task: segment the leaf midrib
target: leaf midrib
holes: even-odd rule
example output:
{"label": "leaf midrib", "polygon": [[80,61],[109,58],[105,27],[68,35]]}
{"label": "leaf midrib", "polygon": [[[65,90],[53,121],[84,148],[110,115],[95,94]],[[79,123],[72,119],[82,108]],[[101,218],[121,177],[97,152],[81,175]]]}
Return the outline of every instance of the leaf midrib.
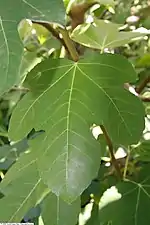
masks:
{"label": "leaf midrib", "polygon": [[70,115],[71,109],[70,111],[71,107],[71,104],[73,89],[75,79],[76,73],[77,63],[75,63],[73,74],[71,84],[69,97],[68,102],[67,118],[66,120],[67,120],[66,128],[67,132],[67,136],[66,140],[67,144],[66,159],[66,180],[68,180],[68,172],[69,156],[69,132],[70,128],[69,130],[70,124]]}

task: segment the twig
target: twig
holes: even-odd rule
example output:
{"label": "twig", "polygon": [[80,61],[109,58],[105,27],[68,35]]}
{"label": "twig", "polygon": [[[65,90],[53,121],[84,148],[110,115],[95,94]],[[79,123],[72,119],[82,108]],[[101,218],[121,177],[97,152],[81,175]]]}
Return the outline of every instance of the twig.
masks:
{"label": "twig", "polygon": [[9,90],[11,91],[19,91],[26,92],[31,91],[27,88],[23,87],[14,87]]}
{"label": "twig", "polygon": [[109,137],[107,132],[104,126],[102,125],[100,126],[103,133],[107,142],[109,150],[111,157],[112,164],[114,167],[116,171],[119,178],[121,179],[122,178],[122,174],[121,173],[120,168],[116,159],[114,155],[113,149],[113,145],[111,140],[110,137]]}
{"label": "twig", "polygon": [[125,164],[123,175],[123,179],[125,180],[126,179],[126,175],[127,173],[129,160],[130,156],[130,152],[128,151],[126,159]]}
{"label": "twig", "polygon": [[71,21],[71,25],[73,31],[78,25],[79,25],[84,23],[85,19],[85,15],[88,10],[93,6],[96,4],[100,4],[99,3],[98,1],[90,2],[85,1],[82,3],[76,4],[72,4],[71,7],[70,11],[68,13],[69,17],[70,15]]}
{"label": "twig", "polygon": [[146,86],[150,81],[150,76],[147,76],[141,83],[138,87],[137,86],[135,90],[139,95],[141,93]]}
{"label": "twig", "polygon": [[[130,84],[126,83],[124,85],[125,88],[140,98],[143,102],[150,102],[150,97],[143,96],[137,93],[136,91]],[[144,85],[144,87],[145,87],[145,86]],[[131,90],[132,90],[133,91],[131,91]]]}

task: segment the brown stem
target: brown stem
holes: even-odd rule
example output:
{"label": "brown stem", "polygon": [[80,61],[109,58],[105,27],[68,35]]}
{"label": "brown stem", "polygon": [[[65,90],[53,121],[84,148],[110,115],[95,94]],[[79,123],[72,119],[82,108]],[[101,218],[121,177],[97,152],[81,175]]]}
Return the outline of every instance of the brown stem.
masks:
{"label": "brown stem", "polygon": [[[139,94],[136,92],[136,91],[135,89],[135,93],[137,93],[137,95],[143,102],[150,102],[150,97],[143,96]],[[131,84],[125,83],[124,86],[126,89],[130,91],[130,87],[134,88],[130,85]],[[145,87],[144,84],[143,86]]]}
{"label": "brown stem", "polygon": [[71,8],[68,14],[70,16],[71,20],[71,24],[72,30],[76,28],[79,25],[84,23],[85,17],[86,12],[93,6],[98,3],[97,1],[93,2],[86,2],[85,0],[85,2],[77,4],[72,4]]}
{"label": "brown stem", "polygon": [[23,87],[13,87],[9,90],[12,91],[16,91],[29,92],[30,90],[30,89]]}
{"label": "brown stem", "polygon": [[150,76],[147,76],[141,83],[138,87],[137,86],[135,90],[139,95],[141,93],[146,86],[150,81]]}
{"label": "brown stem", "polygon": [[111,140],[104,126],[102,125],[100,126],[103,133],[107,142],[109,150],[109,152],[111,156],[112,165],[113,165],[116,171],[119,178],[121,179],[122,178],[122,174],[121,173],[120,168],[116,159],[114,155],[113,149],[113,145]]}

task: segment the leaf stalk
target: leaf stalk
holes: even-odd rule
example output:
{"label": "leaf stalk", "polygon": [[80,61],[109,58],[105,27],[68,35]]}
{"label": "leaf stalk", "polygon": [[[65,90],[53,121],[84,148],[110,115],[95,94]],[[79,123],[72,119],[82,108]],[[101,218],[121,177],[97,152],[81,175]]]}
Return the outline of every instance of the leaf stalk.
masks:
{"label": "leaf stalk", "polygon": [[105,138],[108,145],[109,151],[111,158],[112,165],[113,165],[117,173],[119,179],[122,179],[122,176],[119,165],[114,155],[113,145],[111,140],[104,126],[102,124],[100,127],[103,133]]}
{"label": "leaf stalk", "polygon": [[59,27],[58,29],[62,35],[64,41],[70,55],[73,61],[77,62],[79,60],[79,56],[77,51],[73,42],[70,38],[68,32],[65,28],[61,28]]}

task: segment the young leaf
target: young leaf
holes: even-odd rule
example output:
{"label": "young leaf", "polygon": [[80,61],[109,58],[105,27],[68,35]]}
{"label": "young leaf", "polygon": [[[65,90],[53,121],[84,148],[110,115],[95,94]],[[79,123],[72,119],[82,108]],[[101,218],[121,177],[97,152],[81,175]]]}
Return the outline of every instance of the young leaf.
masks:
{"label": "young leaf", "polygon": [[142,133],[144,126],[144,110],[142,104],[138,98],[123,88],[124,82],[133,82],[136,78],[136,74],[130,63],[122,57],[118,55],[105,54],[103,55],[96,54],[93,56],[79,61],[75,63],[65,59],[52,60],[50,59],[38,64],[29,74],[26,80],[25,85],[31,90],[20,102],[15,109],[10,122],[9,135],[11,139],[16,140],[21,139],[29,133],[32,128],[36,130],[44,130],[43,140],[36,138],[32,147],[35,150],[39,149],[37,162],[39,170],[44,181],[56,195],[60,194],[62,198],[70,202],[81,194],[98,172],[101,153],[99,144],[93,137],[90,131],[90,127],[95,123],[104,125],[112,141],[119,144],[125,144],[136,143],[139,139]]}
{"label": "young leaf", "polygon": [[124,45],[130,42],[134,41],[134,39],[140,37],[144,36],[144,34],[143,33],[135,32],[128,32],[120,31],[119,33],[119,29],[121,25],[115,24],[107,21],[101,20],[95,20],[94,23],[90,24],[84,24],[80,25],[76,28],[74,30],[71,35],[71,38],[75,41],[81,44],[91,48],[99,49],[103,51],[105,47],[106,48],[113,48]]}
{"label": "young leaf", "polygon": [[6,91],[17,82],[18,78],[20,75],[20,69],[23,58],[24,49],[22,45],[18,34],[17,27],[19,23],[22,19],[27,18],[36,20],[49,21],[61,23],[64,23],[65,16],[65,12],[62,0],[50,0],[52,1],[46,0],[43,1],[39,0],[30,0],[30,2],[25,0],[19,1],[21,0],[15,0],[11,5],[9,0],[5,0],[0,2],[0,44],[1,48],[0,59],[0,68],[1,72],[0,81],[0,94]]}
{"label": "young leaf", "polygon": [[[116,189],[115,193],[109,193],[108,199],[106,199],[106,193],[104,193],[103,198],[103,202],[101,199],[99,206],[100,210],[99,211],[99,218],[101,222],[108,222],[108,221],[113,225],[120,225],[120,220],[122,225],[127,225],[125,224],[132,225],[134,224],[139,225],[147,225],[147,221],[150,221],[150,214],[148,209],[150,208],[150,185],[149,166],[150,165],[146,166],[141,169],[141,173],[139,177],[138,182],[130,181],[123,182],[117,185],[116,184]],[[117,199],[112,199],[112,198],[116,198]]]}
{"label": "young leaf", "polygon": [[49,193],[45,198],[42,204],[42,213],[41,213],[43,221],[44,221],[44,225],[54,224],[55,225],[67,225],[76,224],[78,220],[78,218],[80,211],[80,200],[79,198],[70,204],[69,204],[65,202],[58,196],[58,197],[52,193]]}

